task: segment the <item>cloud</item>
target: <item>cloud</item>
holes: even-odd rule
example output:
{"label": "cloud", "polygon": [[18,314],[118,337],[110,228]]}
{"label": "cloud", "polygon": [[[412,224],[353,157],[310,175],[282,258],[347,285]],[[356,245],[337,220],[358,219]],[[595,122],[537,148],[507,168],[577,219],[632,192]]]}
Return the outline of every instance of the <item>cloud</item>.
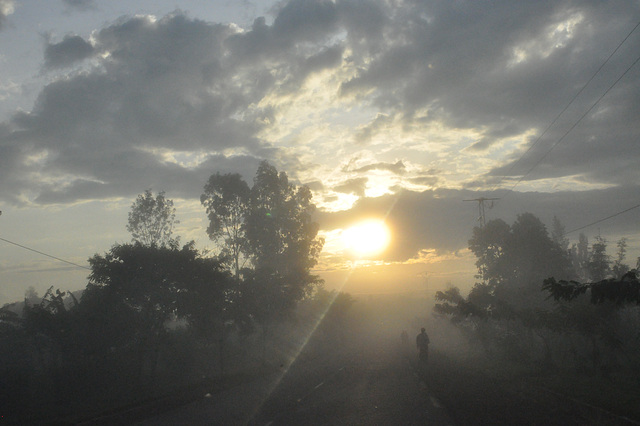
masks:
{"label": "cloud", "polygon": [[44,57],[45,61],[45,68],[49,69],[60,68],[73,65],[74,63],[90,57],[94,52],[92,45],[79,36],[66,35],[62,42],[54,44],[47,43],[45,47]]}
{"label": "cloud", "polygon": [[12,14],[15,10],[15,2],[12,0],[0,0],[0,31],[4,28],[8,16]]}
{"label": "cloud", "polygon": [[294,42],[312,42],[316,43],[325,39],[328,35],[332,34],[337,27],[339,19],[338,13],[336,5],[333,1],[327,0],[305,1],[307,0],[292,0],[287,3],[279,12],[274,21],[273,26],[273,31],[276,38],[286,44]]}
{"label": "cloud", "polygon": [[[363,217],[383,217],[393,233],[391,247],[380,259],[390,262],[407,262],[419,257],[422,250],[434,250],[438,253],[455,253],[466,249],[474,226],[479,226],[477,204],[462,200],[475,199],[487,194],[463,190],[438,189],[420,192],[406,191],[380,197],[359,199],[351,209],[338,212],[320,212],[317,216],[323,230],[344,229]],[[640,187],[635,185],[611,189],[576,192],[565,191],[554,193],[511,193],[503,199],[496,201],[492,207],[486,204],[486,220],[501,219],[511,225],[521,213],[530,212],[540,218],[550,231],[554,215],[558,217],[565,227],[569,239],[576,241],[581,231],[590,239],[601,233],[613,243],[613,239],[625,234],[637,226],[637,213],[631,211],[612,220],[573,232],[569,232],[638,204],[637,196]]]}
{"label": "cloud", "polygon": [[[63,203],[136,194],[148,187],[174,187],[182,197],[195,197],[209,173],[238,167],[250,177],[259,159],[266,158],[301,181],[318,180],[312,174],[331,177],[319,187],[363,195],[364,177],[353,175],[379,171],[393,173],[386,188],[369,173],[367,184],[384,192],[399,191],[401,187],[480,188],[498,182],[505,186],[521,179],[528,187],[576,184],[578,188],[615,187],[640,180],[638,168],[640,127],[636,114],[640,105],[640,69],[633,67],[573,129],[576,122],[634,61],[640,39],[632,36],[547,133],[537,138],[632,28],[640,7],[637,3],[505,1],[479,2],[293,1],[278,3],[272,23],[258,17],[249,29],[192,19],[179,11],[160,18],[149,16],[125,16],[93,32],[90,39],[71,34],[44,46],[44,67],[51,72],[31,111],[17,111],[0,125],[0,175],[3,179],[3,198],[12,202]],[[0,26],[14,3],[0,0]],[[87,7],[91,2],[67,2],[68,6]],[[340,165],[347,158],[356,158],[345,168]],[[437,177],[423,170],[438,169]]]}
{"label": "cloud", "polygon": [[91,197],[102,198],[139,192],[141,188],[132,188],[130,182],[184,178],[199,173],[203,183],[207,179],[200,170],[168,163],[154,151],[175,150],[204,155],[206,164],[224,166],[223,157],[231,164],[237,155],[261,157],[265,146],[255,136],[261,125],[251,118],[242,118],[248,106],[260,99],[260,82],[245,81],[229,84],[237,69],[227,69],[220,59],[223,55],[222,42],[234,31],[230,26],[210,25],[175,13],[157,21],[142,17],[124,19],[95,33],[93,45],[77,36],[69,36],[57,44],[49,44],[45,52],[46,66],[52,68],[67,66],[91,55],[98,60],[100,66],[53,81],[42,90],[32,111],[16,113],[3,127],[0,144],[3,159],[9,158],[12,163],[9,169],[17,172],[12,191],[17,199],[25,189],[27,178],[31,179],[29,191],[37,202],[71,202]]}
{"label": "cloud", "polygon": [[365,195],[365,191],[368,178],[356,178],[345,181],[342,184],[334,186],[332,189],[337,192],[348,193],[352,193],[361,197]]}
{"label": "cloud", "polygon": [[96,9],[95,0],[61,0],[69,9],[74,9],[79,11],[83,11],[92,10]]}
{"label": "cloud", "polygon": [[417,177],[408,179],[409,182],[417,185],[428,186],[432,186],[430,187],[436,186],[436,185],[439,181],[438,177],[436,176],[421,176]]}
{"label": "cloud", "polygon": [[356,142],[361,144],[369,142],[372,138],[378,131],[386,126],[391,122],[391,118],[385,114],[378,114],[374,120],[361,128],[355,135]]}
{"label": "cloud", "polygon": [[[638,15],[638,4],[618,3],[606,12],[601,4],[582,4],[578,7],[569,2],[542,3],[538,2],[519,2],[515,4],[505,1],[488,4],[464,2],[455,7],[450,3],[406,2],[403,8],[388,12],[394,18],[386,22],[387,44],[365,67],[360,67],[354,77],[342,83],[341,93],[345,96],[361,95],[385,112],[403,114],[407,123],[425,119],[444,123],[446,127],[482,129],[483,137],[473,148],[485,150],[508,137],[520,135],[533,128],[542,131],[601,63],[592,58],[605,58],[635,25],[629,17]],[[620,129],[613,134],[594,120],[586,120],[565,141],[566,149],[554,150],[554,155],[545,159],[542,164],[560,169],[569,161],[577,166],[564,169],[564,175],[575,174],[578,170],[591,180],[600,180],[607,172],[614,183],[620,183],[619,170],[612,174],[613,164],[621,164],[630,150],[635,157],[640,126],[624,115],[638,107],[637,69],[619,83],[619,88],[602,101],[602,108],[611,112],[618,109],[624,118],[618,123],[609,122],[609,126]],[[561,135],[633,61],[638,41],[637,37],[627,43],[616,59],[581,97],[549,136],[550,143]],[[603,160],[596,168],[575,159],[585,150]],[[532,152],[532,158],[541,158],[548,143]],[[592,145],[581,142],[591,137],[599,139]],[[624,174],[636,175],[631,167],[625,165]],[[607,145],[617,148],[605,153]],[[360,138],[366,139],[368,135],[365,129]],[[617,107],[621,101],[630,108]]]}
{"label": "cloud", "polygon": [[395,163],[379,163],[369,164],[364,166],[358,167],[353,167],[353,163],[351,162],[342,168],[342,172],[346,172],[365,173],[374,170],[379,170],[388,171],[395,174],[403,174],[405,171],[405,166],[402,161],[398,161]]}

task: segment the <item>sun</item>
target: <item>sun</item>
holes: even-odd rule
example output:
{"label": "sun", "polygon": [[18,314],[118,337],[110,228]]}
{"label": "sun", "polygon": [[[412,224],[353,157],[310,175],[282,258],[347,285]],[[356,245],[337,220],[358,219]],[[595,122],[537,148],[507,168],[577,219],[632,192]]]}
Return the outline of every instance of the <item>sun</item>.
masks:
{"label": "sun", "polygon": [[390,232],[383,220],[365,220],[343,231],[342,238],[346,251],[351,253],[360,258],[364,258],[379,254],[385,250],[389,243],[391,238]]}

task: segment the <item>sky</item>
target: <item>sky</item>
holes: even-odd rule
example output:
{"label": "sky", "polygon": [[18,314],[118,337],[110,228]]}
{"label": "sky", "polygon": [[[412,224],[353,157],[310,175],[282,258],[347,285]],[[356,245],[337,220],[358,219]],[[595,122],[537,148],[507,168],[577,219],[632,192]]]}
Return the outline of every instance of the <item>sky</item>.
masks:
{"label": "sky", "polygon": [[[640,1],[383,0],[200,1],[0,0],[0,304],[22,299],[30,286],[42,295],[50,286],[71,291],[86,287],[89,257],[132,239],[126,230],[127,214],[136,196],[150,189],[174,200],[180,222],[175,231],[183,242],[194,240],[200,249],[217,250],[206,234],[207,219],[199,197],[210,174],[239,173],[250,183],[261,160],[267,160],[297,184],[310,186],[325,246],[316,270],[328,287],[357,293],[404,292],[427,294],[450,284],[468,289],[474,284],[475,260],[467,248],[473,227],[482,224],[476,198],[497,198],[485,204],[486,220],[502,219],[511,224],[520,213],[532,212],[550,228],[554,215],[562,222],[572,243],[582,231],[591,241],[598,235],[606,237],[612,256],[619,238],[628,238],[628,263],[633,265],[640,254],[640,56]],[[364,218],[384,219],[392,232],[388,250],[365,260],[347,255],[340,235]]]}

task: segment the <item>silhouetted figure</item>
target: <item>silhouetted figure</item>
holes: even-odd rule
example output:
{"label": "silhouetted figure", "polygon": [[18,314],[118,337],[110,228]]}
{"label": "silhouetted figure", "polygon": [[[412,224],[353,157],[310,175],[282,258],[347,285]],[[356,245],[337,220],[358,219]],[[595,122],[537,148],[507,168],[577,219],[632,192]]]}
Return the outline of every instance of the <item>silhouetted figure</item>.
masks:
{"label": "silhouetted figure", "polygon": [[428,346],[430,342],[429,338],[425,330],[425,328],[421,328],[421,333],[417,335],[416,339],[416,343],[418,351],[419,351],[418,356],[419,360],[423,363],[427,361],[428,357]]}
{"label": "silhouetted figure", "polygon": [[406,330],[403,330],[401,334],[401,340],[403,347],[406,347],[408,344],[408,334]]}

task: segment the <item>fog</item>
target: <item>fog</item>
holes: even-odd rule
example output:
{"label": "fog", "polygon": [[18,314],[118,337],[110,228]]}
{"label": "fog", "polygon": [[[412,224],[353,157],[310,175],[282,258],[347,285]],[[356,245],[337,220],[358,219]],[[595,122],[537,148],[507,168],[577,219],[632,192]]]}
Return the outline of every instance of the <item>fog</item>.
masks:
{"label": "fog", "polygon": [[0,424],[221,424],[225,425],[316,424],[597,424],[640,423],[640,214],[639,28],[640,2],[339,0],[180,1],[65,0],[43,5],[20,0],[0,0],[0,211],[0,302],[0,366]]}

